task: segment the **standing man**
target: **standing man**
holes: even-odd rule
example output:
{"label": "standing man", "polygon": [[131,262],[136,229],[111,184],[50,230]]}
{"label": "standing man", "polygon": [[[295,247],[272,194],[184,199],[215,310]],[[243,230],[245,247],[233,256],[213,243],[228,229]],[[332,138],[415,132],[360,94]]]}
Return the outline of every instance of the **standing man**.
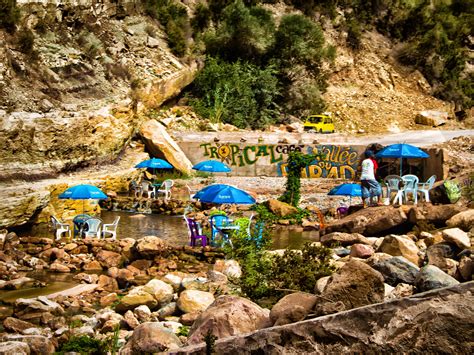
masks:
{"label": "standing man", "polygon": [[361,164],[361,182],[363,203],[363,207],[366,208],[367,206],[367,199],[369,199],[369,204],[373,204],[373,197],[377,197],[377,205],[381,205],[381,189],[380,184],[376,181],[375,176],[375,167],[373,159],[375,159],[375,155],[373,151],[367,150],[365,153],[365,158]]}

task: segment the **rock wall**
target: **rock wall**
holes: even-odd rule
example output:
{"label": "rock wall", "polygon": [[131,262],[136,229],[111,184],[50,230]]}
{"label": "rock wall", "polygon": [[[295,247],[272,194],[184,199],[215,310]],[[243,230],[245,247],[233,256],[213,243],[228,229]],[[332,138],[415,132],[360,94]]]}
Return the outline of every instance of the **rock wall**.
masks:
{"label": "rock wall", "polygon": [[[214,348],[216,354],[242,354],[265,353],[279,354],[298,353],[426,353],[468,353],[472,352],[474,321],[474,281],[452,287],[419,294],[411,297],[399,299],[389,302],[357,308],[352,310],[301,322],[260,330],[246,335],[231,337],[217,341]],[[202,344],[181,349],[175,354],[206,354],[206,346]]]}

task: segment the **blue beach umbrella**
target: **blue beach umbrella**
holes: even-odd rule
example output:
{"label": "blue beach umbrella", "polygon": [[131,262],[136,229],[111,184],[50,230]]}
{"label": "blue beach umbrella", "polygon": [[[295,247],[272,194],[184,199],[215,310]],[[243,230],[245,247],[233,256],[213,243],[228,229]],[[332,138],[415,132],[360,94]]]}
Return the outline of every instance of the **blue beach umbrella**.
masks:
{"label": "blue beach umbrella", "polygon": [[349,196],[350,198],[350,202],[348,203],[351,203],[351,198],[354,197],[361,197],[362,195],[362,190],[360,185],[359,184],[351,183],[345,183],[335,187],[329,191],[328,195]]}
{"label": "blue beach umbrella", "polygon": [[213,190],[217,190],[226,186],[229,186],[225,184],[211,184],[213,185],[209,185],[203,188],[197,192],[196,193],[193,197],[193,198],[198,199],[208,191]]}
{"label": "blue beach umbrella", "polygon": [[427,158],[430,156],[419,148],[415,146],[409,144],[403,143],[393,144],[386,147],[376,154],[376,157],[381,158],[400,158],[400,177],[402,174],[402,168],[403,158]]}
{"label": "blue beach umbrella", "polygon": [[107,199],[108,197],[104,192],[97,187],[92,185],[84,184],[80,184],[82,185],[77,185],[66,189],[63,193],[59,195],[59,199],[64,199],[83,200],[83,213],[84,211],[84,200],[89,199]]}
{"label": "blue beach umbrella", "polygon": [[156,158],[152,158],[141,162],[134,167],[137,168],[143,168],[162,169],[172,169],[173,167],[171,164],[164,160]]}
{"label": "blue beach umbrella", "polygon": [[[223,204],[253,204],[256,202],[254,198],[245,191],[229,185],[220,184],[216,184],[205,188],[196,193],[195,198],[197,198],[202,202],[206,203]],[[201,191],[206,190],[203,192]]]}
{"label": "blue beach umbrella", "polygon": [[192,169],[205,172],[230,172],[231,170],[227,165],[222,162],[214,160],[207,160],[199,163],[193,166]]}

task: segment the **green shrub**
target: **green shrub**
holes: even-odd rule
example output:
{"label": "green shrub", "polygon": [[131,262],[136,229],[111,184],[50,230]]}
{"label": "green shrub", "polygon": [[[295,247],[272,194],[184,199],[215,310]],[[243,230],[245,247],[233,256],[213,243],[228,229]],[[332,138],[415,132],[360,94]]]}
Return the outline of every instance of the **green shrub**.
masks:
{"label": "green shrub", "polygon": [[168,43],[171,50],[175,55],[182,56],[186,53],[187,47],[187,32],[189,29],[189,20],[186,9],[182,4],[174,0],[144,0],[146,13],[160,22],[164,26],[168,39]]}
{"label": "green shrub", "polygon": [[264,127],[270,123],[275,122],[277,113],[274,108],[274,101],[279,94],[278,81],[273,67],[261,68],[255,65],[244,62],[230,63],[210,57],[206,60],[206,66],[198,75],[193,84],[193,98],[189,101],[198,114],[215,122],[229,123],[241,128],[251,128],[255,129]]}
{"label": "green shrub", "polygon": [[211,17],[212,13],[209,7],[202,3],[198,3],[195,10],[194,16],[191,21],[191,25],[194,30],[197,31],[201,32],[205,30],[209,27],[211,21]]}
{"label": "green shrub", "polygon": [[301,291],[313,293],[316,282],[319,278],[330,275],[334,272],[335,268],[330,262],[331,261],[332,249],[313,245],[307,242],[303,247],[301,251],[297,250],[289,250],[288,248],[282,256],[276,255],[275,254],[270,275],[272,286],[275,290],[286,289]]}
{"label": "green shrub", "polygon": [[58,354],[63,354],[69,352],[76,352],[82,354],[87,354],[96,355],[103,354],[103,345],[101,341],[86,335],[76,336],[71,337],[68,341],[61,346],[58,351]]}
{"label": "green shrub", "polygon": [[11,33],[15,31],[16,24],[17,24],[20,18],[20,11],[16,4],[16,0],[0,0],[0,27],[5,29]]}

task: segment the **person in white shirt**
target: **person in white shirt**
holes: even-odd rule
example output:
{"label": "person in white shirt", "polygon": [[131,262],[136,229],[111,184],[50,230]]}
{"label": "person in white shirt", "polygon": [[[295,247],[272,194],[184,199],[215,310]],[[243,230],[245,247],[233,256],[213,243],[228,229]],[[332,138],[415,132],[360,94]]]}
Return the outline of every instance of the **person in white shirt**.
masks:
{"label": "person in white shirt", "polygon": [[375,176],[375,172],[373,159],[375,158],[374,152],[370,150],[366,150],[365,155],[366,159],[363,160],[361,164],[361,178],[360,176],[362,190],[363,208],[367,207],[367,198],[370,205],[373,201],[373,197],[377,197],[377,204],[381,206],[381,197],[382,193],[380,185],[376,180]]}

